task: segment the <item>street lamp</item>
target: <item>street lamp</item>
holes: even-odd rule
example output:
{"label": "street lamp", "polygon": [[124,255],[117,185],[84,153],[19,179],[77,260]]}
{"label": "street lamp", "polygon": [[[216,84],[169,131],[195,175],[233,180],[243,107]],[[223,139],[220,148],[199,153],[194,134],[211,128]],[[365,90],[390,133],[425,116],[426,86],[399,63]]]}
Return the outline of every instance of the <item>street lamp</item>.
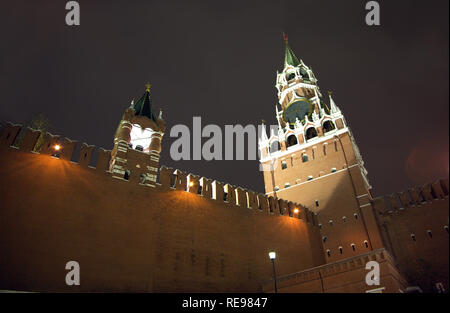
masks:
{"label": "street lamp", "polygon": [[51,155],[55,157],[58,157],[59,159],[60,153],[62,150],[62,146],[60,144],[56,143],[53,147],[53,153]]}
{"label": "street lamp", "polygon": [[277,293],[277,281],[275,267],[274,261],[275,263],[276,253],[274,251],[270,251],[272,252],[269,252],[269,258],[271,259],[273,267],[274,284],[275,289],[275,293]]}

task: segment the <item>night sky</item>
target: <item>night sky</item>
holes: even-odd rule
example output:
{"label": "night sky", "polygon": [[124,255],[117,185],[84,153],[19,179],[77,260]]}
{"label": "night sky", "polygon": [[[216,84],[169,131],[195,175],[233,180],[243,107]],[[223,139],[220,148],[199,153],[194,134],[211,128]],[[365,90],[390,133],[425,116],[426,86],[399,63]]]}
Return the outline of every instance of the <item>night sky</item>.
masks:
{"label": "night sky", "polygon": [[296,55],[313,68],[323,95],[332,90],[335,101],[344,113],[362,154],[375,195],[382,195],[448,176],[449,170],[449,33],[448,0],[420,1],[379,1],[381,9],[381,25],[368,27],[365,23],[365,0],[330,1],[315,0],[279,1],[80,1],[82,25],[69,27],[65,23],[65,1],[2,1],[0,13],[1,56],[0,60],[1,122],[27,123],[39,113],[45,114],[53,125],[50,132],[111,150],[114,133],[123,113],[133,98],[137,99],[144,93],[146,81],[151,81],[153,102],[156,109],[162,108],[168,129],[164,137],[161,164],[256,191],[263,192],[263,176],[258,170],[258,161],[172,161],[169,152],[171,143],[176,139],[169,136],[169,129],[176,124],[184,124],[192,128],[192,116],[201,116],[203,125],[217,123],[223,130],[225,124],[259,124],[262,118],[269,124],[276,124],[275,107],[277,100],[275,85],[276,71],[282,71],[284,52],[283,31],[288,34],[290,44]]}

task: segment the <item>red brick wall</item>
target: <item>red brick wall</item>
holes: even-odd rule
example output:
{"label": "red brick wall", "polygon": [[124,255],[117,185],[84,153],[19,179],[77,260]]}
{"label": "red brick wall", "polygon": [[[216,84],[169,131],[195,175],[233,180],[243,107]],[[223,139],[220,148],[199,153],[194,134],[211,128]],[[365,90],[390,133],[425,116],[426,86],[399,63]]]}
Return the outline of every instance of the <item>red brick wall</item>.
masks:
{"label": "red brick wall", "polygon": [[[433,292],[435,283],[442,282],[448,293],[449,261],[449,235],[445,228],[449,223],[449,205],[448,192],[435,199],[413,201],[409,195],[402,204],[398,198],[390,196],[386,200],[382,197],[375,199],[375,208],[380,217],[382,233],[389,249],[398,262],[400,268],[404,273],[411,285],[419,285],[424,291]],[[410,235],[415,234],[415,242]],[[431,229],[431,236],[426,232]]]}
{"label": "red brick wall", "polygon": [[[140,185],[135,182],[112,178],[110,173],[49,156],[30,153],[3,146],[0,150],[0,253],[0,289],[76,291],[200,291],[215,292],[238,291],[257,291],[260,281],[271,278],[272,270],[268,252],[274,249],[277,253],[277,268],[280,275],[320,265],[324,262],[317,243],[320,238],[318,229],[304,219],[279,215],[206,198],[186,191],[176,191],[164,186],[153,187]],[[77,287],[65,286],[65,263],[72,260],[79,262],[81,269],[81,285]]]}

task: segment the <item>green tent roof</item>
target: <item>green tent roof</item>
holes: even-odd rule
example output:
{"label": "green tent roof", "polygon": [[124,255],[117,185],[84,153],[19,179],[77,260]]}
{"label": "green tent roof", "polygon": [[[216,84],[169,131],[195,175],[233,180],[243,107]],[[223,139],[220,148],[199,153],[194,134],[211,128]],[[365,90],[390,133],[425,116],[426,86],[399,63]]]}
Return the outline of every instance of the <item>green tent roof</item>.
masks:
{"label": "green tent roof", "polygon": [[300,63],[300,62],[291,49],[288,43],[286,41],[285,58],[285,66],[287,65],[291,65],[295,67],[296,67],[301,64]]}
{"label": "green tent roof", "polygon": [[145,116],[150,119],[154,121],[156,121],[156,116],[153,111],[152,106],[152,101],[150,95],[150,90],[149,86],[148,86],[145,92],[138,101],[134,104],[133,108],[136,112],[135,115]]}

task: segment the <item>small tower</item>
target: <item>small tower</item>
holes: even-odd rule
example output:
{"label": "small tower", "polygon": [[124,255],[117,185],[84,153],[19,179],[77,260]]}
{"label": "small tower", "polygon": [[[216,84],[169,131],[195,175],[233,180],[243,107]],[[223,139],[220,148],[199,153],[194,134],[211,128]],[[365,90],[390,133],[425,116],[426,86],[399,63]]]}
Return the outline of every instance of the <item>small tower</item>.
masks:
{"label": "small tower", "polygon": [[116,132],[114,139],[114,146],[111,155],[110,167],[113,177],[129,180],[139,180],[140,183],[154,185],[157,176],[161,147],[161,143],[165,130],[165,123],[163,119],[161,110],[157,116],[152,106],[152,101],[150,91],[150,84],[147,84],[145,92],[136,102],[132,101],[130,106],[125,110]]}
{"label": "small tower", "polygon": [[[296,56],[289,45],[287,36],[284,34],[285,46],[284,67],[281,73],[277,73],[275,86],[278,92],[278,102],[275,107],[278,131],[271,128],[269,138],[263,133],[259,140],[260,160],[264,173],[265,189],[266,195],[304,204],[312,211],[318,214],[324,238],[324,253],[326,260],[330,262],[380,247],[378,233],[368,226],[375,224],[370,203],[372,199],[366,170],[358,148],[342,112],[333,100],[330,91],[328,102],[323,97],[312,69]],[[344,222],[350,220],[348,216],[352,217],[352,223]],[[353,245],[360,248],[347,249]],[[341,246],[346,248],[337,249]]]}

